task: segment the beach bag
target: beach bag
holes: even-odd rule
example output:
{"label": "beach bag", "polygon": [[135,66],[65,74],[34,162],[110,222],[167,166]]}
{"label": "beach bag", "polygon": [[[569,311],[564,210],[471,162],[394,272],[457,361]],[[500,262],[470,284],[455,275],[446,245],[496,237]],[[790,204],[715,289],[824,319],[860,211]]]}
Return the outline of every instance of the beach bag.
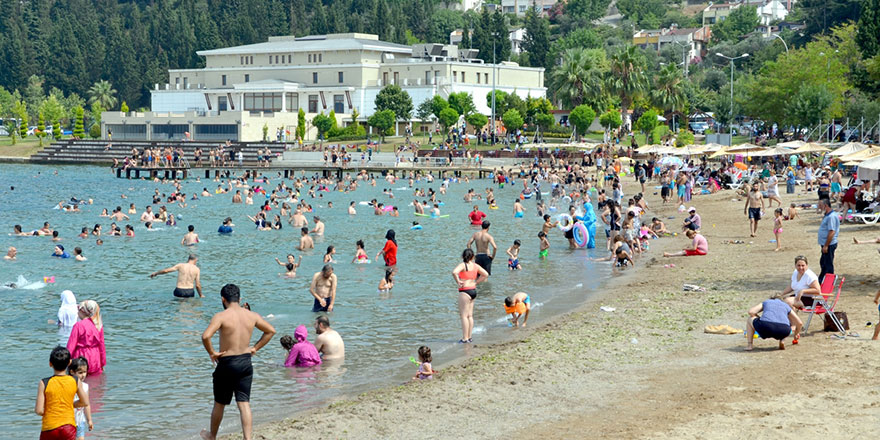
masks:
{"label": "beach bag", "polygon": [[[828,313],[824,314],[824,332],[832,331],[836,332],[838,330]],[[850,328],[846,312],[833,312],[839,321],[843,326],[845,330],[849,330]]]}

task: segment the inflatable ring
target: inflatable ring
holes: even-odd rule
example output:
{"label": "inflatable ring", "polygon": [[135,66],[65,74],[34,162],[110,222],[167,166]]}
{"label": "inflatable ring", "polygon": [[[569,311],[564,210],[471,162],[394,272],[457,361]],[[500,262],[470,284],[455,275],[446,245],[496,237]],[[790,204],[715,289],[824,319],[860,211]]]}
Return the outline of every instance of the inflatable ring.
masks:
{"label": "inflatable ring", "polygon": [[384,206],[383,209],[384,212],[389,212],[393,211],[393,206],[387,205],[389,206]]}
{"label": "inflatable ring", "polygon": [[574,223],[573,219],[569,214],[565,213],[560,213],[557,217],[558,225],[557,225],[559,229],[565,232],[570,231]]}
{"label": "inflatable ring", "polygon": [[572,227],[573,239],[576,245],[581,248],[586,246],[589,239],[588,233],[585,227],[582,223],[577,223]]}
{"label": "inflatable ring", "polygon": [[568,196],[565,196],[561,199],[562,203],[563,203],[567,205],[571,204],[572,200],[572,198]]}

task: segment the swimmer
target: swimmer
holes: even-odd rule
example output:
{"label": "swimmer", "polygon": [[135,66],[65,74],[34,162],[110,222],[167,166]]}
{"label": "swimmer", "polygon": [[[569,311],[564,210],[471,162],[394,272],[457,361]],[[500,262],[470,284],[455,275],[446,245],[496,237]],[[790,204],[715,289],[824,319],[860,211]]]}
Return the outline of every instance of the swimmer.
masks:
{"label": "swimmer", "polygon": [[232,221],[231,217],[227,217],[223,222],[221,226],[218,229],[218,233],[223,235],[230,234],[234,231],[233,230],[232,228],[234,225]]}
{"label": "swimmer", "polygon": [[75,247],[74,250],[75,261],[87,261],[87,259],[82,253],[82,249],[79,247]]}
{"label": "swimmer", "polygon": [[314,249],[314,243],[313,239],[309,235],[309,231],[307,227],[301,227],[301,237],[299,246],[297,248],[298,250],[303,251],[311,249]]}
{"label": "swimmer", "polygon": [[152,221],[154,217],[152,211],[152,207],[148,205],[145,210],[142,214],[140,218],[140,222],[145,222]]}
{"label": "swimmer", "polygon": [[66,258],[70,258],[70,255],[65,251],[63,246],[61,245],[56,245],[52,254],[53,257],[61,258],[66,259]]}
{"label": "swimmer", "polygon": [[510,321],[515,327],[519,327],[518,321],[520,317],[523,317],[522,327],[525,327],[527,322],[531,307],[530,296],[522,291],[517,293],[504,299],[506,313],[511,315]]}
{"label": "swimmer", "polygon": [[332,246],[328,246],[327,251],[323,259],[323,263],[327,264],[328,263],[336,263],[333,259],[333,255],[335,255],[336,251],[335,252],[335,247],[331,245]]}
{"label": "swimmer", "polygon": [[421,230],[422,228],[418,221],[414,221],[413,220],[411,229],[414,230]]}
{"label": "swimmer", "polygon": [[424,214],[424,209],[423,207],[417,199],[414,199],[413,204],[414,209],[416,214]]}
{"label": "swimmer", "polygon": [[388,267],[390,268],[386,268],[385,274],[378,286],[379,293],[380,292],[386,293],[390,292],[394,285],[394,272],[393,268]]}
{"label": "swimmer", "polygon": [[431,211],[431,216],[434,217],[439,217],[440,215],[440,213],[439,204],[435,203]]}
{"label": "swimmer", "polygon": [[173,294],[175,297],[184,298],[190,298],[194,297],[194,290],[197,291],[200,297],[204,298],[200,281],[200,270],[197,265],[198,259],[194,254],[190,254],[186,263],[180,263],[168,268],[153,273],[148,276],[154,278],[159,275],[177,271],[178,272],[177,281]]}
{"label": "swimmer", "polygon": [[89,235],[89,231],[88,227],[84,227],[81,229],[81,233],[77,237],[83,239],[88,238]]}
{"label": "swimmer", "polygon": [[310,232],[318,235],[324,235],[325,226],[324,224],[318,216],[314,216],[313,219],[315,223],[314,229]]}
{"label": "swimmer", "polygon": [[199,243],[199,239],[198,235],[194,231],[194,226],[189,224],[188,231],[183,237],[181,241],[181,245],[188,246],[192,246]]}
{"label": "swimmer", "polygon": [[551,223],[550,217],[551,219],[550,215],[545,214],[543,217],[544,222],[542,226],[542,232],[545,234],[549,234],[550,230],[553,228],[558,226],[559,222],[560,221],[552,222]]}
{"label": "swimmer", "polygon": [[356,254],[353,259],[351,263],[367,263],[369,260],[367,253],[365,252],[364,243],[361,239],[356,242]]}
{"label": "swimmer", "polygon": [[389,216],[394,217],[399,217],[399,211],[397,206],[393,206],[392,210],[389,215]]}
{"label": "swimmer", "polygon": [[99,245],[103,245],[103,240],[99,238],[99,239],[96,240],[96,245],[101,246]]}
{"label": "swimmer", "polygon": [[539,241],[540,239],[540,244],[539,257],[542,259],[546,259],[548,255],[550,244],[546,234],[542,231],[538,233]]}
{"label": "swimmer", "polygon": [[16,248],[11,246],[10,248],[9,246],[7,253],[4,257],[4,260],[10,261],[14,261],[16,260],[17,250]]}
{"label": "swimmer", "polygon": [[275,259],[276,263],[286,268],[287,272],[284,276],[291,277],[296,277],[296,270],[301,264],[302,255],[299,257],[299,261],[295,259],[294,255],[288,253],[286,262],[282,262],[276,257]]}
{"label": "swimmer", "polygon": [[522,268],[518,260],[518,254],[520,250],[521,244],[520,240],[516,239],[510,247],[506,251],[509,257],[508,266],[510,270],[521,270]]}
{"label": "swimmer", "polygon": [[516,218],[522,218],[524,215],[525,209],[523,205],[521,203],[519,199],[516,199],[513,210],[515,219]]}
{"label": "swimmer", "polygon": [[355,207],[355,202],[353,201],[351,201],[349,206],[348,209],[348,214],[351,215],[356,215],[357,213]]}
{"label": "swimmer", "polygon": [[35,231],[31,233],[26,233],[22,231],[22,229],[21,225],[14,225],[13,230],[13,234],[11,235],[18,236],[27,236],[38,235]]}
{"label": "swimmer", "polygon": [[110,215],[107,209],[108,208],[104,208],[101,213],[100,216],[101,217],[109,217]]}
{"label": "swimmer", "polygon": [[[117,207],[109,217],[115,221],[130,220],[129,216],[122,213],[121,208],[122,207]],[[135,211],[134,206],[132,203],[132,207],[129,212],[131,212],[136,213],[136,209]]]}

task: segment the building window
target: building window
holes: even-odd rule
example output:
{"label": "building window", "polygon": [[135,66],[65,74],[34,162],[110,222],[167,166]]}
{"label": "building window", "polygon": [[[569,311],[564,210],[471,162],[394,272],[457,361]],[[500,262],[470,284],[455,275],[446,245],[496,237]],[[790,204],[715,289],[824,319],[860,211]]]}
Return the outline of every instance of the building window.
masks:
{"label": "building window", "polygon": [[490,83],[487,81],[489,81],[489,77],[488,73],[484,73],[484,83],[486,84]]}
{"label": "building window", "polygon": [[223,86],[226,86],[227,84],[227,77],[226,75],[222,75],[221,78],[221,82]]}
{"label": "building window", "polygon": [[268,63],[271,64],[272,64],[272,58],[271,54],[268,58]]}
{"label": "building window", "polygon": [[253,56],[250,56],[249,59],[249,63],[252,64],[253,64]]}
{"label": "building window", "polygon": [[425,74],[425,85],[427,85],[431,84],[431,71],[426,71]]}
{"label": "building window", "polygon": [[179,85],[180,81],[180,77],[175,77],[175,85]]}
{"label": "building window", "polygon": [[244,77],[244,82],[249,82],[250,76],[249,74],[245,74]]}
{"label": "building window", "polygon": [[244,110],[249,111],[280,111],[282,108],[282,93],[246,93],[244,96]]}
{"label": "building window", "polygon": [[275,63],[277,64],[279,61],[279,57],[277,54],[275,57]]}
{"label": "building window", "polygon": [[313,72],[312,75],[312,80],[313,84],[317,84],[318,82],[318,74],[317,72]]}
{"label": "building window", "polygon": [[183,79],[183,88],[186,89],[188,88],[188,79],[189,78],[185,77]]}
{"label": "building window", "polygon": [[519,5],[519,11],[520,13],[524,13],[526,11],[527,5]]}
{"label": "building window", "polygon": [[244,58],[242,55],[240,58],[240,64],[243,65],[244,65]]}
{"label": "building window", "polygon": [[308,62],[311,63],[312,61],[312,55],[310,54],[308,54]]}
{"label": "building window", "polygon": [[458,77],[458,73],[457,71],[453,71],[453,82],[458,82],[457,77]]}
{"label": "building window", "polygon": [[222,96],[218,97],[218,111],[227,111],[228,104],[226,96]]}
{"label": "building window", "polygon": [[342,72],[338,72],[338,83],[342,84],[344,81],[344,73]]}
{"label": "building window", "polygon": [[461,82],[464,83],[466,82],[466,74],[465,72],[461,72]]}
{"label": "building window", "polygon": [[308,112],[311,113],[318,113],[318,95],[309,95],[308,98]]}
{"label": "building window", "polygon": [[318,62],[322,62],[322,54],[318,54]]}
{"label": "building window", "polygon": [[288,99],[287,105],[288,111],[298,111],[300,107],[299,106],[299,97],[298,93],[290,93],[292,94],[288,94],[288,96],[287,101]]}
{"label": "building window", "polygon": [[388,85],[388,74],[387,72],[383,72],[382,83],[383,87],[385,85]]}
{"label": "building window", "polygon": [[344,102],[344,95],[333,95],[333,107],[334,111],[336,114],[340,114],[345,113]]}

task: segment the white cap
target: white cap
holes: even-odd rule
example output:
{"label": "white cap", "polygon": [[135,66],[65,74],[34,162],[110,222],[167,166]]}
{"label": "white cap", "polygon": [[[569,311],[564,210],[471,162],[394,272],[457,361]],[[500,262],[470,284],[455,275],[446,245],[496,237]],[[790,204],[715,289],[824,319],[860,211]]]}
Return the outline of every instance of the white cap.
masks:
{"label": "white cap", "polygon": [[688,212],[695,212],[696,210],[696,208],[692,206],[692,208],[691,206],[688,210]]}

